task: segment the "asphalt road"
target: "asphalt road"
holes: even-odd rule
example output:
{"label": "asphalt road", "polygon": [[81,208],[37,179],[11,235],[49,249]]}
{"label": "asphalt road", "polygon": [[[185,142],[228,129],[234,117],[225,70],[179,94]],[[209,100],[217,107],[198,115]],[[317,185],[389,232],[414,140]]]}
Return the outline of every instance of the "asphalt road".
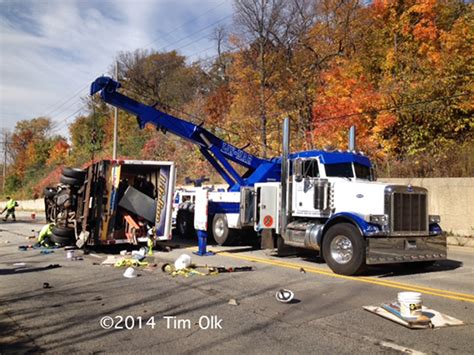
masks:
{"label": "asphalt road", "polygon": [[[364,277],[341,277],[332,273],[319,259],[310,254],[278,258],[271,256],[270,252],[245,248],[210,248],[220,253],[210,257],[193,256],[191,249],[181,246],[167,253],[157,251],[153,257],[159,268],[152,270],[140,270],[138,278],[128,279],[122,276],[124,269],[100,265],[107,255],[118,251],[94,251],[77,261],[68,261],[64,250],[60,249],[50,254],[41,254],[39,249],[18,250],[18,246],[33,242],[25,239],[42,225],[23,216],[21,222],[0,224],[0,353],[46,352],[51,353],[257,353],[394,353],[471,354],[474,346],[474,249],[450,248],[448,260],[422,272],[395,266],[371,269]],[[424,305],[466,322],[463,326],[434,329],[412,330],[365,311],[362,306],[375,305],[394,300],[400,290],[422,291]],[[254,271],[210,276],[172,277],[162,272],[159,267],[162,263],[173,260],[183,253],[190,254],[197,265],[254,266]],[[279,288],[290,288],[295,294],[296,301],[290,304],[276,302],[274,295]],[[105,326],[115,325],[110,329],[104,329],[100,322],[105,316]],[[52,264],[61,264],[60,268],[47,268]],[[50,283],[51,288],[43,289],[44,282]],[[230,299],[236,300],[237,305],[228,304]],[[26,263],[23,268],[14,263]]]}

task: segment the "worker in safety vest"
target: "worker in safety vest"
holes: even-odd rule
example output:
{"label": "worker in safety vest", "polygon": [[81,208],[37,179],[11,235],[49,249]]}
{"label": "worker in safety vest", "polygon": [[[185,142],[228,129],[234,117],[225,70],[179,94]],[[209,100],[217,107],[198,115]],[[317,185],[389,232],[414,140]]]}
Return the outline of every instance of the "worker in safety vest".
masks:
{"label": "worker in safety vest", "polygon": [[11,214],[13,222],[14,221],[16,221],[15,212],[15,207],[19,206],[18,205],[18,204],[13,198],[9,197],[7,197],[7,202],[5,207],[0,214],[3,214],[6,210],[7,212],[7,213],[5,217],[4,216],[3,221],[7,221],[8,218]]}
{"label": "worker in safety vest", "polygon": [[150,228],[147,233],[148,237],[147,243],[148,251],[148,255],[151,256],[153,255],[153,248],[155,244],[154,228]]}
{"label": "worker in safety vest", "polygon": [[54,245],[50,238],[53,233],[52,232],[52,228],[53,230],[54,223],[50,223],[43,226],[38,236],[38,240],[37,241],[40,245],[48,247]]}

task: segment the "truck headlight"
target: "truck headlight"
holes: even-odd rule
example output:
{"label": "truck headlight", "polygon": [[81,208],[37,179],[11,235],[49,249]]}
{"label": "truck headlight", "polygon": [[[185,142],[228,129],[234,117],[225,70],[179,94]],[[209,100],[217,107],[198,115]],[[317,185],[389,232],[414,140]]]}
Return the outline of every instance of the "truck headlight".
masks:
{"label": "truck headlight", "polygon": [[388,216],[384,214],[385,215],[370,215],[369,218],[369,222],[375,224],[382,226],[387,225],[388,223]]}
{"label": "truck headlight", "polygon": [[438,215],[429,215],[429,223],[432,224],[439,224],[440,222],[440,216]]}

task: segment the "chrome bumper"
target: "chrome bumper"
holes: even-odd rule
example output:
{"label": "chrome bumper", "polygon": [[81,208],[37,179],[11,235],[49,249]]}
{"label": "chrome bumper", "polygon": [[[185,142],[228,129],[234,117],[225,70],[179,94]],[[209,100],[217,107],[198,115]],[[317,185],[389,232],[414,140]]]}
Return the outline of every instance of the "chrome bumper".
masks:
{"label": "chrome bumper", "polygon": [[366,250],[366,264],[382,264],[391,263],[414,262],[422,261],[443,260],[447,259],[447,245],[445,236],[438,236],[434,237],[415,237],[393,238],[368,238]]}

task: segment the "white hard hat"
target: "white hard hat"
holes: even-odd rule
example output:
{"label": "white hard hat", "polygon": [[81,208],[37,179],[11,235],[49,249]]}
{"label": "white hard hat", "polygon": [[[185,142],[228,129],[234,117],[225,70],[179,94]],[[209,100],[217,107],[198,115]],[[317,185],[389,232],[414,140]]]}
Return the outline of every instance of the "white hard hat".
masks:
{"label": "white hard hat", "polygon": [[125,271],[123,275],[124,277],[129,278],[133,278],[137,277],[137,273],[135,269],[132,267],[128,267]]}
{"label": "white hard hat", "polygon": [[176,270],[180,270],[186,268],[188,268],[191,264],[191,258],[190,256],[186,254],[183,254],[177,258],[174,265]]}
{"label": "white hard hat", "polygon": [[294,297],[294,293],[290,290],[286,289],[281,289],[276,292],[275,296],[278,301],[284,303],[288,303],[292,301]]}

